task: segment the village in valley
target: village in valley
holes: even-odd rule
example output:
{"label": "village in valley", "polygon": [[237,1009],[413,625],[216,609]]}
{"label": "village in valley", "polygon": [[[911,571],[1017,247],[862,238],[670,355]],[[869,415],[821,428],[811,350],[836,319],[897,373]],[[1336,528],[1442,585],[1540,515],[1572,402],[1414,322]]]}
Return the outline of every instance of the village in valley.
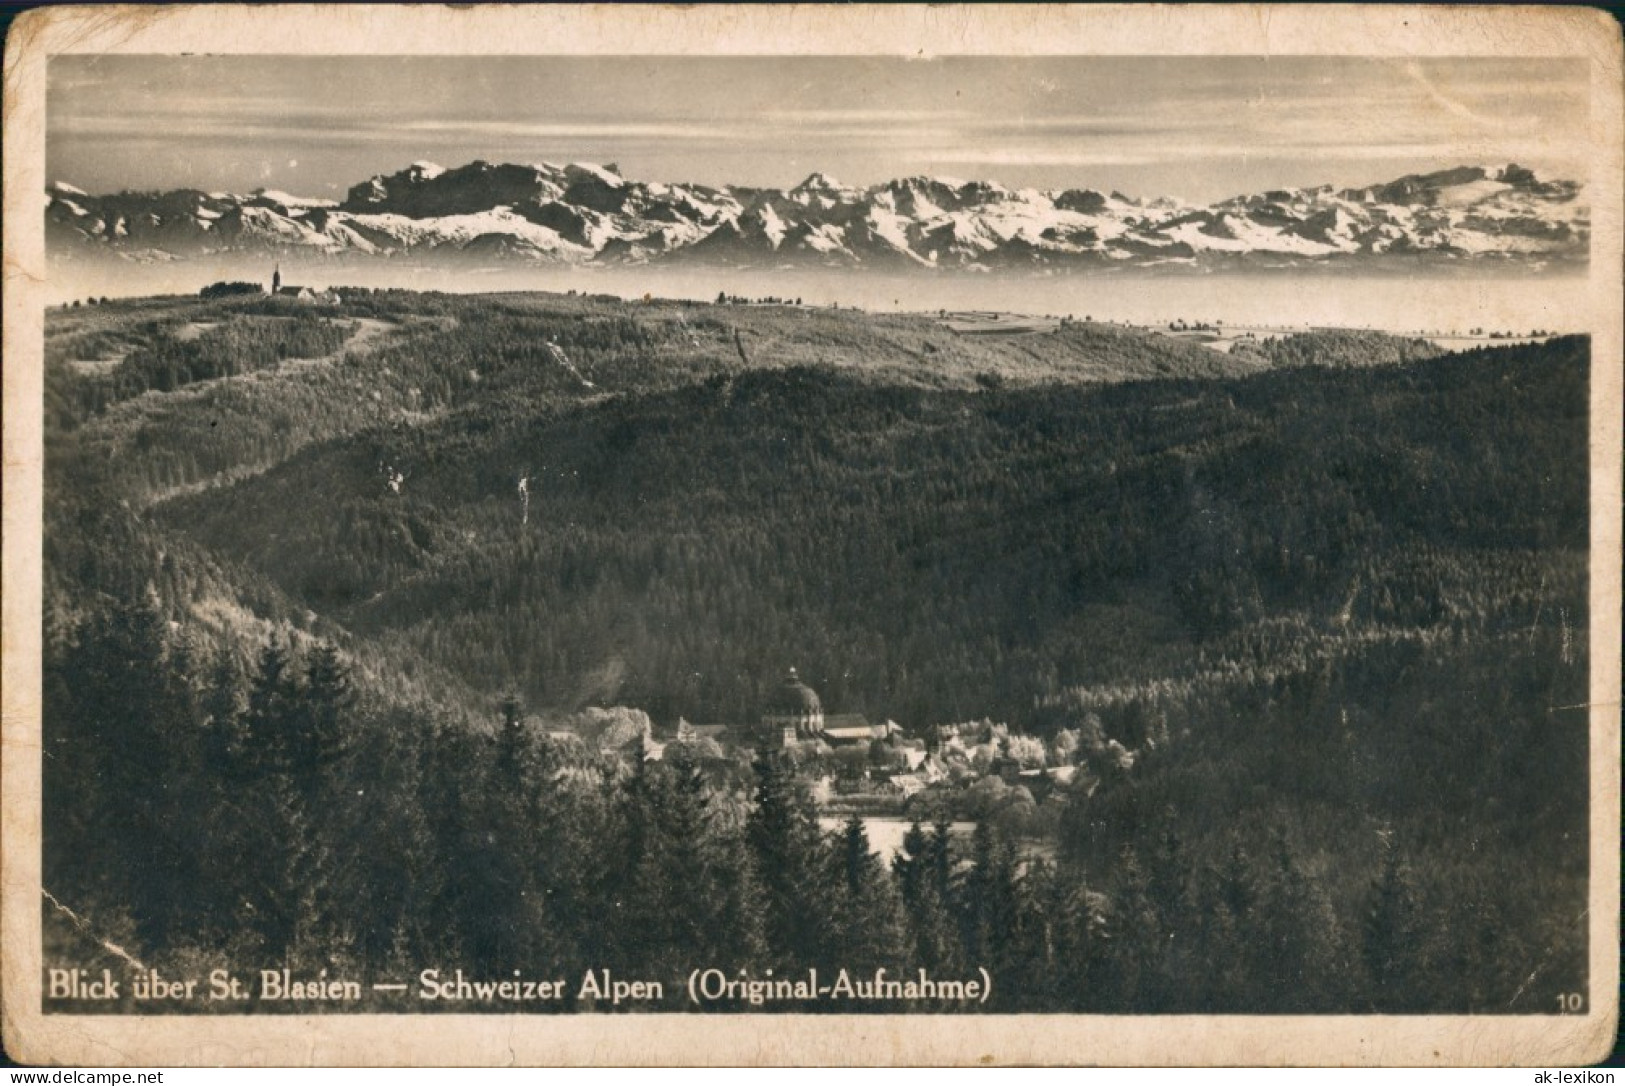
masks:
{"label": "village in valley", "polygon": [[[819,695],[791,668],[764,704],[759,720],[730,724],[694,724],[680,717],[671,727],[659,728],[642,709],[589,708],[560,723],[511,717],[508,725],[537,731],[563,751],[617,753],[627,760],[659,761],[675,751],[699,762],[718,782],[748,778],[751,761],[765,751],[787,754],[825,818],[863,817],[877,847],[895,843],[883,823],[992,820],[1013,837],[1038,837],[1053,832],[1060,812],[1074,793],[1086,798],[1105,776],[1124,776],[1132,770],[1138,753],[1105,736],[1098,718],[1085,717],[1082,727],[1062,730],[1047,741],[988,719],[930,725],[911,731],[889,719],[876,723],[859,713],[826,713]],[[1158,737],[1147,738],[1146,749],[1156,749]]]}
{"label": "village in valley", "polygon": [[[135,917],[119,940],[170,972],[224,938],[243,962],[285,959],[313,973],[345,954],[388,984],[401,960],[450,962],[476,976],[555,962],[676,980],[697,964],[951,969],[985,961],[1001,1010],[1438,1008],[1520,999],[1530,957],[1474,958],[1451,841],[1432,834],[1445,795],[1485,825],[1540,823],[1542,833],[1473,859],[1486,880],[1543,863],[1566,894],[1584,877],[1575,809],[1549,805],[1585,749],[1530,706],[1582,702],[1585,657],[1572,651],[1583,575],[1583,502],[1550,471],[1585,454],[1571,429],[1588,347],[1581,336],[1447,348],[1369,330],[1313,328],[1214,349],[1207,327],[1072,319],[978,333],[937,308],[890,312],[734,296],[522,292],[474,294],[326,285],[334,270],[288,263],[184,293],[59,306],[48,314],[46,421],[51,443],[47,815],[70,829],[48,858],[47,885],[77,915]],[[1560,912],[1533,893],[1508,900],[1495,930],[1563,949],[1566,985],[1583,946]],[[1494,516],[1514,526],[1494,548],[1462,528]],[[52,944],[78,954],[83,933],[50,912]],[[1487,683],[1514,691],[1489,712],[1462,694]],[[84,796],[83,782],[106,779],[142,801]],[[348,926],[362,899],[377,922]]]}

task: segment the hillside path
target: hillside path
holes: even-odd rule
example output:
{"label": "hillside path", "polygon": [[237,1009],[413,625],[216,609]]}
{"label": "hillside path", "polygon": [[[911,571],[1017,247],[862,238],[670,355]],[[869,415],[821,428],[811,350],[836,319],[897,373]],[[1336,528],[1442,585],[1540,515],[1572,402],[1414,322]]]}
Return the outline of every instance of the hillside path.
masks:
{"label": "hillside path", "polygon": [[337,361],[352,353],[364,353],[376,347],[376,340],[387,334],[398,330],[400,326],[394,323],[373,318],[351,318],[358,326],[356,331],[335,351],[327,355],[308,359],[285,359],[273,370],[266,371],[271,373],[298,372]]}
{"label": "hillside path", "polygon": [[[399,331],[402,325],[373,318],[352,318],[360,327],[337,350],[327,355],[309,359],[285,359],[276,366],[232,377],[222,377],[191,383],[165,395],[169,397],[200,398],[212,387],[228,381],[261,380],[279,375],[303,372],[339,361],[350,355],[367,353],[376,349],[389,334]],[[200,492],[259,474],[272,465],[264,464],[240,465],[237,469],[210,477],[157,490],[147,495],[142,504],[149,507],[183,496]]]}

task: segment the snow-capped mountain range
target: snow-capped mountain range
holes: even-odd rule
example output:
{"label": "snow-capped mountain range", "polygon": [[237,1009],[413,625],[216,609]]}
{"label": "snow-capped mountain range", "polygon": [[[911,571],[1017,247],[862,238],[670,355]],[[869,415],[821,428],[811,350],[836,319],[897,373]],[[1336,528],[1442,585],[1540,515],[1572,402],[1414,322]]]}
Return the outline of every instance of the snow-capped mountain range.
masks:
{"label": "snow-capped mountain range", "polygon": [[1325,186],[1239,196],[1205,206],[1082,189],[1043,191],[937,177],[907,177],[866,188],[848,187],[818,172],[789,190],[630,181],[614,165],[498,165],[477,161],[451,170],[424,162],[356,184],[339,203],[264,189],[247,195],[190,190],[93,196],[61,182],[47,188],[47,237],[53,256],[106,251],[134,261],[162,261],[238,252],[467,260],[479,262],[680,263],[767,267],[817,266],[979,270],[1057,267],[1295,267],[1325,263],[1495,262],[1539,268],[1585,262],[1589,251],[1589,209],[1577,182],[1540,178],[1520,165],[1464,166],[1357,189]]}

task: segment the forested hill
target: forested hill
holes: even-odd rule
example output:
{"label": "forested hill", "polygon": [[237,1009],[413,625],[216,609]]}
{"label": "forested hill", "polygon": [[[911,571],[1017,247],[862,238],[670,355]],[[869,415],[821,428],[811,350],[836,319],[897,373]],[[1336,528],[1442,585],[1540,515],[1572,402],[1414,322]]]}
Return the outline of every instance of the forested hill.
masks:
{"label": "forested hill", "polygon": [[[318,446],[251,482],[167,504],[161,518],[220,553],[239,556],[307,606],[365,635],[400,639],[488,691],[517,686],[531,703],[564,709],[589,699],[648,706],[662,718],[747,719],[787,660],[798,662],[836,704],[916,724],[990,714],[1030,723],[1034,703],[1067,687],[1181,671],[1197,646],[1255,622],[1291,615],[1318,626],[1351,611],[1377,626],[1427,624],[1439,602],[1416,597],[1423,580],[1458,576],[1461,593],[1473,590],[1457,549],[1516,576],[1536,574],[1521,555],[1555,546],[1581,548],[1586,530],[1583,476],[1547,481],[1549,464],[1578,457],[1584,428],[1548,425],[1584,401],[1579,343],[1543,351],[1544,372],[1531,375],[1516,356],[1454,359],[1361,375],[1313,371],[1234,380],[970,392],[878,385],[827,368],[757,371],[646,396],[610,397],[562,413],[463,409],[439,421]],[[378,476],[381,463],[405,477],[397,492]],[[618,676],[609,689],[583,685],[603,673]]]}
{"label": "forested hill", "polygon": [[[163,946],[177,931],[323,955],[348,945],[373,969],[401,952],[511,967],[520,950],[647,967],[644,944],[599,958],[603,911],[642,870],[586,871],[581,858],[621,853],[616,820],[722,850],[708,877],[735,887],[750,785],[692,786],[694,833],[659,822],[662,782],[611,755],[560,775],[542,723],[594,705],[646,710],[657,724],[752,721],[787,664],[799,667],[831,712],[862,712],[923,735],[931,725],[988,718],[1024,732],[1118,743],[1119,759],[1086,765],[1023,823],[1045,838],[1062,879],[995,924],[982,891],[949,879],[968,932],[1018,931],[1010,956],[1054,949],[1054,916],[1102,960],[1095,975],[1056,965],[1057,994],[1003,984],[1008,1009],[1525,1009],[1584,986],[1585,700],[1588,340],[1578,337],[1452,354],[1383,337],[1315,332],[1233,355],[1144,330],[1086,323],[1007,337],[958,337],[931,317],[547,296],[467,297],[349,292],[333,307],[262,298],[110,303],[50,314],[47,347],[46,673],[48,880],[74,901],[133,918],[135,946]],[[174,894],[258,851],[285,861],[288,885],[318,886],[299,865],[326,862],[337,873],[311,915],[380,917],[359,944],[313,936],[246,872],[221,881],[218,899]],[[639,915],[658,926],[693,903],[662,889]],[[536,751],[474,742],[504,718]],[[304,819],[328,800],[291,793],[308,779],[333,790],[335,821]],[[127,785],[140,805],[86,797],[87,780]],[[330,851],[299,852],[267,828],[287,824]],[[682,932],[665,932],[672,962],[695,960]],[[564,810],[533,826],[503,804]],[[176,814],[196,783],[208,817]],[[509,876],[567,880],[559,897]],[[845,871],[869,870],[860,828]],[[675,866],[668,885],[691,890],[693,865]],[[283,822],[240,800],[282,805]]]}
{"label": "forested hill", "polygon": [[[54,509],[158,500],[149,525],[275,586],[292,614],[316,616],[381,650],[428,658],[486,696],[514,687],[539,707],[622,700],[671,718],[746,719],[787,661],[803,667],[836,706],[914,723],[992,713],[1031,723],[1066,690],[1189,670],[1193,649],[1269,619],[1324,624],[1355,614],[1382,628],[1438,621],[1437,577],[1470,593],[1488,568],[1519,583],[1540,576],[1524,555],[1584,546],[1585,477],[1551,464],[1583,465],[1584,340],[1349,370],[1359,349],[1381,362],[1439,353],[1385,337],[1322,333],[1335,368],[1263,368],[1267,351],[1313,358],[1313,334],[1239,358],[1143,330],[1087,323],[1013,337],[957,337],[926,317],[879,317],[794,307],[623,303],[588,298],[422,296],[354,293],[336,310],[254,299],[171,306],[152,318],[131,302],[56,315],[50,352],[59,437],[52,449]],[[232,363],[138,391],[175,351],[195,359],[245,327],[270,345],[253,359],[222,349]],[[129,354],[104,372],[73,372],[86,345]]]}
{"label": "forested hill", "polygon": [[[588,411],[587,420],[612,417],[626,399],[667,393],[752,372],[813,368],[868,386],[934,390],[984,390],[1252,372],[1266,365],[1139,329],[1084,321],[1034,335],[964,338],[929,316],[880,316],[787,304],[704,304],[558,295],[466,296],[346,289],[337,307],[255,295],[115,300],[56,309],[47,318],[45,410],[48,430],[48,628],[70,626],[107,596],[152,581],[176,619],[188,614],[247,657],[273,626],[332,637],[352,579],[343,574],[330,585],[291,584],[228,548],[203,555],[187,537],[166,532],[149,512],[192,494],[188,513],[229,497],[230,484],[271,472],[310,449],[368,448],[379,454],[347,492],[294,498],[288,527],[303,530],[330,517],[364,536],[374,510],[346,513],[348,502],[389,498],[423,531],[421,486],[403,459],[430,429],[449,457],[495,427]],[[535,474],[539,528],[549,493],[547,449],[538,447],[511,465],[485,464],[486,473],[515,473],[501,485],[515,500],[520,475]],[[483,680],[470,692],[422,661],[409,670],[456,702],[490,696]],[[331,555],[340,564],[392,566],[393,558],[356,552],[374,544],[353,539]]]}

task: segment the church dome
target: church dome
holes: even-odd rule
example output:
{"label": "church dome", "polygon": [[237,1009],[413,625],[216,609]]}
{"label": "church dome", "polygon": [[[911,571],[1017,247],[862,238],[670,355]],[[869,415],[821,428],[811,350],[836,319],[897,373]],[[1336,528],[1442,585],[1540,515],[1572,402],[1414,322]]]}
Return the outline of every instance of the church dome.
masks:
{"label": "church dome", "polygon": [[794,668],[791,668],[782,683],[768,696],[762,719],[763,729],[771,736],[782,736],[785,742],[818,738],[824,730],[824,717],[821,703],[817,694],[800,680]]}
{"label": "church dome", "polygon": [[770,715],[795,717],[821,715],[822,707],[818,694],[800,680],[795,669],[791,668],[783,682],[772,696],[768,709]]}

